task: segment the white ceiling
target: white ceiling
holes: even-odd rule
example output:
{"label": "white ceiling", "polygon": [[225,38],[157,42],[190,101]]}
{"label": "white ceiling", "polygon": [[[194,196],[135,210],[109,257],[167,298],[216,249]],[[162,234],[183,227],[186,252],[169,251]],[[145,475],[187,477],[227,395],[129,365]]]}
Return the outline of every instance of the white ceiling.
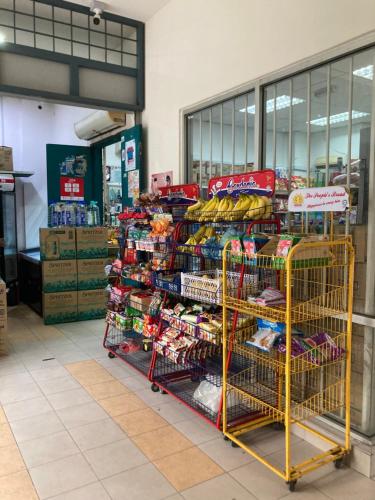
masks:
{"label": "white ceiling", "polygon": [[[155,13],[167,4],[170,0],[107,0],[102,2],[105,6],[104,10],[125,17],[141,21],[146,21],[152,17]],[[93,1],[89,0],[68,0],[73,3],[84,5],[90,7]]]}

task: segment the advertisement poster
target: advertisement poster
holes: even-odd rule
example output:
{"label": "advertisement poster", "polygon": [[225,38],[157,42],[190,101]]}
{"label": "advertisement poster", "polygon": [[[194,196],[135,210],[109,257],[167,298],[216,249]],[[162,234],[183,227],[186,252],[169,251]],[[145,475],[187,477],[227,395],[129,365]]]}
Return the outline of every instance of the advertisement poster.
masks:
{"label": "advertisement poster", "polygon": [[159,188],[160,194],[160,200],[167,204],[191,204],[195,202],[198,198],[200,194],[200,189],[198,184],[187,184],[181,185],[167,187],[163,187]]}
{"label": "advertisement poster", "polygon": [[129,172],[136,169],[136,143],[135,139],[131,139],[131,140],[125,142],[125,147],[124,151],[125,171]]}
{"label": "advertisement poster", "polygon": [[292,212],[336,212],[345,211],[349,206],[349,196],[344,186],[331,186],[329,187],[321,187],[315,188],[297,189],[291,192],[288,201],[288,210]]}
{"label": "advertisement poster", "polygon": [[139,174],[139,170],[134,170],[128,173],[128,197],[131,198],[138,198],[140,193]]}
{"label": "advertisement poster", "polygon": [[85,177],[87,170],[87,159],[86,155],[73,155],[73,154],[66,157],[59,165],[60,169],[60,176],[68,176]]}
{"label": "advertisement poster", "polygon": [[241,193],[246,194],[254,194],[268,196],[272,196],[275,189],[275,172],[272,170],[264,170],[241,174],[213,178],[209,180],[208,189],[210,196],[217,195],[221,198],[227,195],[230,195],[236,197]]}
{"label": "advertisement poster", "polygon": [[0,191],[3,192],[7,191],[9,192],[14,191],[15,187],[15,180],[12,174],[0,174]]}
{"label": "advertisement poster", "polygon": [[160,188],[169,187],[173,184],[173,171],[168,171],[166,172],[154,174],[151,175],[151,192],[156,195],[160,195],[161,193]]}
{"label": "advertisement poster", "polygon": [[60,178],[60,200],[65,201],[84,201],[84,178],[74,178],[62,176]]}

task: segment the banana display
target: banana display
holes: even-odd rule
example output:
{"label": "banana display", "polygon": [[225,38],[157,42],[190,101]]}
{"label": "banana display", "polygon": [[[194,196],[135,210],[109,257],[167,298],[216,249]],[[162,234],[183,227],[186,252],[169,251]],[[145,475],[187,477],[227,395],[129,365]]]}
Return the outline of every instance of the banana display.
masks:
{"label": "banana display", "polygon": [[201,198],[193,205],[189,206],[185,215],[185,219],[200,222],[211,221],[215,222],[226,221],[255,220],[271,218],[272,212],[272,199],[268,197],[264,196],[242,194],[235,200],[229,194],[221,199],[215,194],[210,200],[205,201]]}

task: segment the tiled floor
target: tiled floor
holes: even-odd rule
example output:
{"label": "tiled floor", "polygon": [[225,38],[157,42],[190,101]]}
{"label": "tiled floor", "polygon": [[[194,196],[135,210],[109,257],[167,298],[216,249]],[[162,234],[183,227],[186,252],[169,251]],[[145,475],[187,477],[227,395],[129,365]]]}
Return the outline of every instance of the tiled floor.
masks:
{"label": "tiled floor", "polygon": [[[40,318],[26,307],[20,306],[9,312],[9,329],[8,355],[0,357],[0,500],[24,500],[43,499],[66,500],[202,500],[223,500],[332,499],[375,500],[375,482],[349,469],[336,470],[330,465],[299,481],[296,493],[290,493],[283,481],[240,449],[232,448],[218,432],[169,396],[151,392],[149,382],[118,359],[110,360],[101,344],[104,327],[103,320],[45,327]],[[263,430],[249,437],[253,446],[273,463],[282,465],[283,434],[270,430]],[[314,453],[317,449],[293,436],[293,447],[301,457]]]}

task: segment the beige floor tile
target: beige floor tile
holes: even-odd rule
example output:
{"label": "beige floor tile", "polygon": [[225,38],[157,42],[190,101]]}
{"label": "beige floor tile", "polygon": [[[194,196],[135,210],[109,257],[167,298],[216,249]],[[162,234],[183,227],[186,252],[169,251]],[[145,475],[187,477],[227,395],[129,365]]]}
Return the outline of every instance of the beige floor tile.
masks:
{"label": "beige floor tile", "polygon": [[[269,428],[264,428],[253,432],[249,432],[248,434],[243,436],[242,440],[248,445],[256,448],[264,455],[274,454],[275,452],[279,452],[283,453],[285,449],[285,432],[283,431],[274,430]],[[290,438],[291,446],[292,444],[294,449],[298,444],[302,442],[302,439],[293,434],[291,434]]]}
{"label": "beige floor tile", "polygon": [[188,449],[161,459],[154,461],[155,465],[178,491],[184,490],[220,475],[225,472],[204,453],[198,447],[194,447]]}
{"label": "beige floor tile", "polygon": [[84,404],[65,408],[61,410],[57,410],[57,414],[62,421],[65,426],[69,429],[104,419],[108,418],[108,414],[95,402],[93,402]]}
{"label": "beige floor tile", "polygon": [[103,420],[82,426],[76,427],[69,431],[74,440],[82,451],[86,451],[90,449],[94,448],[123,439],[127,437],[125,433],[113,420],[108,418]]}
{"label": "beige floor tile", "polygon": [[0,425],[6,423],[7,423],[7,419],[3,409],[0,405]]}
{"label": "beige floor tile", "polygon": [[182,495],[185,500],[229,500],[233,499],[238,500],[256,500],[256,497],[252,495],[231,477],[227,474],[224,474],[197,485],[182,492]]}
{"label": "beige floor tile", "polygon": [[145,409],[130,413],[114,417],[114,419],[127,434],[131,437],[139,434],[157,429],[168,425],[168,423],[151,409],[146,407]]}
{"label": "beige floor tile", "polygon": [[[299,442],[295,443],[294,444],[292,440],[292,454],[291,465],[296,465],[307,460],[316,455],[321,453],[321,450],[313,446],[309,443],[300,439]],[[285,447],[283,446],[280,450],[271,454],[267,455],[267,459],[275,463],[279,464],[283,469],[285,465]],[[262,450],[261,446],[262,444],[261,440],[257,440],[257,447]]]}
{"label": "beige floor tile", "polygon": [[17,402],[24,401],[42,396],[42,392],[38,386],[35,382],[31,382],[23,385],[12,385],[4,387],[0,387],[0,403],[4,406],[8,404]]}
{"label": "beige floor tile", "polygon": [[33,484],[27,471],[22,471],[3,477],[0,481],[0,496],[1,500],[38,500],[38,497],[35,491]]}
{"label": "beige floor tile", "polygon": [[192,411],[176,401],[172,401],[169,399],[164,399],[163,401],[171,401],[163,404],[161,404],[152,408],[170,423],[173,424],[189,419],[193,417],[193,413]]}
{"label": "beige floor tile", "polygon": [[35,398],[29,400],[8,404],[3,407],[7,417],[8,421],[13,421],[49,412],[53,409],[52,408],[45,397],[41,397]]}
{"label": "beige floor tile", "polygon": [[124,439],[84,452],[84,455],[90,464],[98,478],[102,479],[133,468],[148,463],[148,459],[141,452],[133,443],[130,439]]}
{"label": "beige floor tile", "polygon": [[104,382],[97,384],[92,385],[87,387],[86,389],[91,395],[94,399],[99,400],[104,399],[115,396],[121,395],[129,392],[129,389],[124,386],[120,381],[116,380],[110,382]]}
{"label": "beige floor tile", "polygon": [[175,427],[181,432],[196,445],[203,443],[216,438],[220,436],[220,431],[213,426],[207,423],[198,417],[195,417],[190,419],[175,423]]}
{"label": "beige floor tile", "polygon": [[122,378],[121,381],[126,387],[133,391],[142,390],[150,387],[150,383],[145,377],[141,377],[137,374],[133,375]]}
{"label": "beige floor tile", "polygon": [[79,449],[66,430],[61,432],[57,433],[24,442],[18,444],[28,469],[34,467],[78,453]]}
{"label": "beige floor tile", "polygon": [[146,408],[145,403],[135,395],[131,393],[128,393],[116,396],[105,399],[99,401],[99,404],[113,417],[133,412],[142,409]]}
{"label": "beige floor tile", "polygon": [[93,402],[93,400],[89,394],[82,388],[78,388],[67,391],[59,392],[58,393],[49,395],[48,399],[50,403],[55,410],[60,410],[74,406],[87,403]]}
{"label": "beige floor tile", "polygon": [[34,379],[38,382],[49,380],[57,378],[65,377],[69,375],[69,372],[62,366],[55,366],[53,367],[48,367],[38,370],[34,370],[30,372]]}
{"label": "beige floor tile", "polygon": [[[282,500],[327,500],[331,497],[325,495],[312,485],[306,483],[302,484],[299,480],[297,483],[295,492],[290,493],[282,497]],[[353,500],[357,500],[358,497],[352,497]]]}
{"label": "beige floor tile", "polygon": [[372,480],[348,468],[344,468],[339,470],[331,469],[331,471],[328,465],[326,468],[327,474],[319,479],[314,485],[321,492],[326,495],[331,499],[336,500],[373,500],[375,497],[375,481]]}
{"label": "beige floor tile", "polygon": [[289,493],[287,486],[284,481],[264,465],[256,460],[248,464],[230,472],[230,475],[240,483],[244,487],[250,491],[254,496],[260,500],[276,500]]}
{"label": "beige floor tile", "polygon": [[101,483],[97,482],[78,489],[53,497],[49,500],[111,500]]}
{"label": "beige floor tile", "polygon": [[138,435],[132,438],[135,443],[148,458],[148,459],[152,461],[178,452],[191,447],[194,446],[193,443],[171,426],[168,426]]}
{"label": "beige floor tile", "polygon": [[168,497],[174,494],[175,490],[157,469],[151,464],[147,464],[121,473],[101,481],[113,500],[160,500]]}
{"label": "beige floor tile", "polygon": [[154,392],[150,390],[150,386],[148,388],[136,391],[137,396],[141,398],[148,406],[153,407],[157,407],[161,405],[166,403],[170,398],[171,397],[166,394],[162,394],[161,392]]}
{"label": "beige floor tile", "polygon": [[66,364],[65,367],[68,371],[74,375],[79,373],[83,373],[89,371],[97,370],[101,366],[94,360],[84,360],[86,361],[82,361],[70,363]]}
{"label": "beige floor tile", "polygon": [[64,427],[54,411],[16,421],[10,424],[15,438],[18,443],[57,433],[64,430]]}
{"label": "beige floor tile", "polygon": [[22,385],[29,384],[34,382],[34,380],[28,372],[24,371],[22,372],[13,373],[1,376],[0,377],[0,388],[8,387],[9,386]]}
{"label": "beige floor tile", "polygon": [[105,369],[99,368],[99,369],[87,372],[79,373],[73,375],[79,383],[84,387],[106,382],[110,382],[115,380]]}
{"label": "beige floor tile", "polygon": [[30,474],[39,496],[42,500],[51,497],[76,489],[91,483],[96,482],[96,477],[82,455],[78,454],[30,469]]}
{"label": "beige floor tile", "polygon": [[230,442],[224,440],[222,436],[202,444],[198,447],[209,456],[221,467],[226,471],[230,471],[248,463],[249,463],[255,459],[241,448],[233,448]]}
{"label": "beige floor tile", "polygon": [[38,382],[39,387],[40,387],[44,394],[48,395],[70,390],[77,389],[81,387],[80,385],[72,376],[68,375],[63,377],[55,378],[49,380],[45,380]]}
{"label": "beige floor tile", "polygon": [[15,442],[11,429],[11,428],[8,423],[3,423],[5,424],[0,424],[0,448],[14,444]]}
{"label": "beige floor tile", "polygon": [[[12,445],[0,448],[0,477],[10,474],[18,472],[26,468],[24,462],[17,446],[14,442]],[[2,480],[0,478],[0,483]]]}

